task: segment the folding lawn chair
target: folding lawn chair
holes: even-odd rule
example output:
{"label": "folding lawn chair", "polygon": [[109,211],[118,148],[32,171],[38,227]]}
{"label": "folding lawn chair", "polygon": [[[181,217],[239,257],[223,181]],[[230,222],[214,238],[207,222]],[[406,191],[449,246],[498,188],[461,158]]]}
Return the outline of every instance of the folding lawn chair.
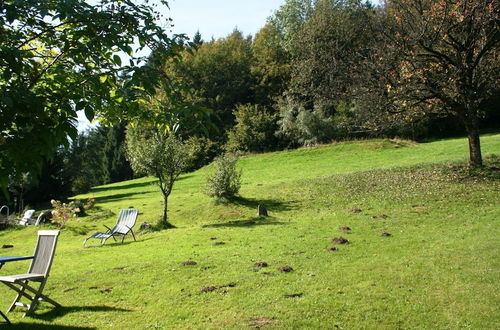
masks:
{"label": "folding lawn chair", "polygon": [[134,241],[137,241],[131,227],[135,225],[138,214],[138,209],[121,209],[116,225],[113,228],[105,227],[109,229],[105,232],[98,232],[85,239],[83,245],[85,247],[88,240],[92,238],[100,240],[100,246],[104,245],[107,239],[111,237],[116,241],[115,236],[122,236],[122,244],[125,237],[129,232],[132,234]]}
{"label": "folding lawn chair", "polygon": [[[53,259],[57,242],[59,231],[55,230],[42,230],[38,232],[38,239],[33,258],[28,273],[15,275],[4,276],[0,277],[0,281],[12,289],[17,292],[17,296],[8,310],[7,313],[13,310],[15,307],[20,306],[27,309],[24,316],[30,315],[33,312],[40,301],[45,301],[57,307],[62,306],[42,293],[46,283],[49,274]],[[37,289],[29,285],[31,281],[41,283]],[[21,303],[20,301],[22,297],[28,298],[30,304]]]}

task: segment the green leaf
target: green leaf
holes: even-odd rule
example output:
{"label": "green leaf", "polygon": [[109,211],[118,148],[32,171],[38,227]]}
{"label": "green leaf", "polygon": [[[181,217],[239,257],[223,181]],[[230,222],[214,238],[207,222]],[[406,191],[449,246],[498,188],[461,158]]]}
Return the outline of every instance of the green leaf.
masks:
{"label": "green leaf", "polygon": [[121,66],[122,62],[120,56],[116,55],[113,56],[113,61],[119,66]]}
{"label": "green leaf", "polygon": [[99,79],[101,83],[105,83],[108,77],[107,75],[101,75]]}
{"label": "green leaf", "polygon": [[88,104],[85,108],[85,114],[88,120],[91,121],[94,119],[94,114],[95,116],[94,109],[89,105]]}
{"label": "green leaf", "polygon": [[87,102],[83,101],[81,101],[77,103],[76,106],[76,110],[78,111],[84,109],[87,104]]}

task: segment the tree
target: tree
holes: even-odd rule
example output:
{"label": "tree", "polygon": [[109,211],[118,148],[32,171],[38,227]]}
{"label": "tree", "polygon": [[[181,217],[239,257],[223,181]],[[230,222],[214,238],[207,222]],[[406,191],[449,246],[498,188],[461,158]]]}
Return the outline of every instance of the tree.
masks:
{"label": "tree", "polygon": [[[0,2],[0,185],[6,193],[8,177],[15,170],[21,172],[40,171],[44,156],[50,158],[56,148],[62,144],[68,145],[67,136],[76,137],[76,110],[84,110],[89,120],[103,115],[112,122],[125,116],[134,117],[140,115],[138,107],[117,107],[127,101],[129,96],[137,96],[144,93],[154,93],[156,82],[164,76],[152,66],[144,66],[146,58],[135,54],[146,49],[174,49],[176,38],[170,39],[158,24],[159,14],[155,7],[147,2],[103,0],[95,1],[91,4],[83,0],[59,0],[49,1],[27,0],[5,0]],[[122,65],[122,54],[129,54],[129,65]],[[172,56],[172,51],[165,51],[163,56]],[[139,44],[136,50],[132,46],[136,40]],[[165,6],[167,1],[158,0]]]}
{"label": "tree", "polygon": [[189,163],[188,154],[181,141],[176,138],[174,134],[158,127],[143,127],[128,125],[126,140],[127,155],[133,169],[137,174],[147,174],[158,178],[158,185],[163,196],[163,214],[159,225],[163,228],[174,227],[168,220],[167,212],[168,208],[168,198],[172,191],[173,186],[178,177],[185,169]]}
{"label": "tree", "polygon": [[315,0],[286,0],[284,4],[268,19],[269,23],[280,33],[282,46],[286,51],[292,53],[294,47],[293,43],[297,33],[301,29],[303,24],[309,17],[314,8]]}
{"label": "tree", "polygon": [[282,38],[278,30],[272,25],[268,23],[256,34],[251,47],[253,58],[251,68],[251,72],[255,80],[255,103],[266,106],[272,106],[275,99],[283,93],[287,86],[290,74],[290,59],[288,54],[282,45]]}
{"label": "tree", "polygon": [[240,31],[234,30],[228,37],[202,43],[196,50],[188,49],[183,53],[181,62],[175,59],[164,64],[165,71],[177,84],[185,86],[184,90],[189,92],[184,94],[184,98],[191,103],[213,110],[214,116],[213,122],[220,130],[210,130],[210,135],[214,138],[223,139],[224,131],[232,127],[234,123],[234,117],[232,112],[236,104],[252,102],[253,98],[253,79],[251,73],[251,63],[252,59],[251,46],[251,37],[245,38]]}
{"label": "tree", "polygon": [[294,41],[295,49],[292,62],[292,75],[288,94],[292,97],[302,101],[306,109],[310,109],[319,103],[324,107],[331,107],[334,113],[340,101],[352,102],[353,97],[351,93],[364,72],[360,72],[360,63],[366,53],[372,36],[367,24],[370,20],[371,6],[356,0],[346,0],[338,1],[324,0],[317,2],[312,12],[299,31]]}
{"label": "tree", "polygon": [[471,166],[482,166],[482,159],[479,132],[479,121],[485,110],[500,93],[500,60],[499,53],[500,31],[500,2],[493,0],[391,0],[386,3],[386,14],[388,18],[381,29],[389,41],[387,51],[399,55],[398,69],[393,72],[390,82],[386,87],[386,92],[398,108],[421,112],[425,115],[436,114],[450,114],[463,123],[468,136],[470,162]]}
{"label": "tree", "polygon": [[103,183],[118,182],[128,180],[133,178],[133,173],[130,164],[126,158],[125,145],[125,138],[126,124],[122,122],[120,123],[106,128],[106,138],[104,147],[105,159],[108,175],[107,182]]}
{"label": "tree", "polygon": [[373,39],[369,25],[373,15],[373,9],[370,4],[355,0],[320,0],[310,9],[307,17],[296,31],[291,43],[291,78],[284,96],[276,105],[280,112],[280,135],[287,137],[294,144],[311,144],[328,142],[347,131],[343,126],[354,113],[363,110],[356,108],[357,91],[361,81],[363,81],[365,73],[361,65],[369,49]]}

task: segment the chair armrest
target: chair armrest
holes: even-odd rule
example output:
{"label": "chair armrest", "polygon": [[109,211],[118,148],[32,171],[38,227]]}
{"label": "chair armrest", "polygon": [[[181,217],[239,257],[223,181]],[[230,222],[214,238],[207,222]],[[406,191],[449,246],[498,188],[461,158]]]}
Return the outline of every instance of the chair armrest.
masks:
{"label": "chair armrest", "polygon": [[111,232],[111,228],[105,225],[103,226],[107,228],[107,232]]}

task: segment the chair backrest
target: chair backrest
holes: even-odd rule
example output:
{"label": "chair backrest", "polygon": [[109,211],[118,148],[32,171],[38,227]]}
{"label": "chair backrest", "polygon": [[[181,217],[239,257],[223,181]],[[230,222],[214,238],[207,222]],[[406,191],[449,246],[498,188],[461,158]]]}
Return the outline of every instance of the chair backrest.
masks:
{"label": "chair backrest", "polygon": [[135,225],[138,214],[138,210],[136,209],[122,209],[120,212],[117,222],[117,223],[111,230],[112,233],[127,234],[134,225]]}
{"label": "chair backrest", "polygon": [[46,277],[49,273],[55,252],[59,231],[57,230],[39,230],[38,233],[38,238],[37,243],[34,254],[34,258],[30,266],[29,273],[42,274]]}
{"label": "chair backrest", "polygon": [[29,210],[27,210],[24,214],[22,219],[26,219],[27,220],[31,219],[33,215],[35,212],[35,210],[31,209]]}

